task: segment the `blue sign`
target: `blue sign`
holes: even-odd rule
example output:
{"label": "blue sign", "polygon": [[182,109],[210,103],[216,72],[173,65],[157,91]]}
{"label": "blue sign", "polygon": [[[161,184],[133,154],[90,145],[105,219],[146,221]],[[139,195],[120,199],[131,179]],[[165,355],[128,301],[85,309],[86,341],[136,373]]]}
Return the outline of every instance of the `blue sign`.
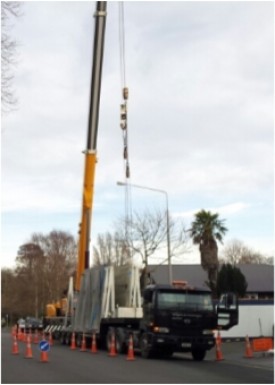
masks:
{"label": "blue sign", "polygon": [[48,352],[50,350],[50,346],[48,341],[44,340],[42,340],[41,342],[40,340],[39,347],[42,352]]}

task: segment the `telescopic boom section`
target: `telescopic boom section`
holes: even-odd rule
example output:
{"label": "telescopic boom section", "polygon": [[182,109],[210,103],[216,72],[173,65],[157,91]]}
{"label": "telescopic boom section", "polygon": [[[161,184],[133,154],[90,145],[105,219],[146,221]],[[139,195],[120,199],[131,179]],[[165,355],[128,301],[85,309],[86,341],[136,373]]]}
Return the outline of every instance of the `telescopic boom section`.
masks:
{"label": "telescopic boom section", "polygon": [[90,236],[92,213],[92,209],[94,190],[94,185],[96,157],[98,122],[100,100],[101,80],[103,57],[107,2],[105,1],[100,1],[96,3],[95,22],[94,44],[93,49],[93,61],[91,85],[90,102],[89,120],[87,140],[87,145],[85,153],[85,163],[84,180],[83,193],[82,214],[80,226],[78,252],[78,261],[76,283],[75,287],[79,292],[80,286],[81,276],[84,270],[89,267],[90,251]]}

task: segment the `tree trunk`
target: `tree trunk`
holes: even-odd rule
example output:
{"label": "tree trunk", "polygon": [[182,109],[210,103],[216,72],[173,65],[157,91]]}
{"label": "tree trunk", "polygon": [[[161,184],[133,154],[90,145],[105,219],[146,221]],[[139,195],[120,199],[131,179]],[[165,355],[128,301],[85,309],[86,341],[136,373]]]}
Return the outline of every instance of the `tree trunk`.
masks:
{"label": "tree trunk", "polygon": [[218,249],[216,241],[213,239],[202,242],[200,245],[201,263],[202,267],[206,272],[207,270],[208,278],[208,285],[212,292],[214,297],[216,294],[217,272],[218,268]]}

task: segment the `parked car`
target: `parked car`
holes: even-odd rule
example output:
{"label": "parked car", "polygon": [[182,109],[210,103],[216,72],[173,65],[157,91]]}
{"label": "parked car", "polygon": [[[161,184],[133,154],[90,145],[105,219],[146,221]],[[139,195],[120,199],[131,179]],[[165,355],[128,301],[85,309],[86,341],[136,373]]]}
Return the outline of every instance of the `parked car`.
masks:
{"label": "parked car", "polygon": [[24,319],[22,318],[21,318],[17,321],[18,329],[21,329],[22,332],[24,328],[25,330],[26,324],[26,323]]}
{"label": "parked car", "polygon": [[31,317],[27,317],[26,320],[26,329],[29,330],[33,331],[37,330],[41,330],[43,329],[43,325],[42,320],[35,318]]}

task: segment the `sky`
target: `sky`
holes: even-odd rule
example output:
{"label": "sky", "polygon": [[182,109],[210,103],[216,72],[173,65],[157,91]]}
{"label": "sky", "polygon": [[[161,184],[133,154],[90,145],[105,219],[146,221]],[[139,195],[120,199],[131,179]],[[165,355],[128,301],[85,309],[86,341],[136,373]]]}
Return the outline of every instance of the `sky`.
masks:
{"label": "sky", "polygon": [[[273,256],[274,142],[273,138],[274,46],[274,2],[207,1],[201,2],[154,2],[124,2],[126,83],[129,88],[128,119],[131,183],[167,192],[171,218],[181,218],[188,229],[196,212],[203,209],[219,213],[228,229],[223,245],[234,239],[242,240],[247,246],[268,256]],[[14,267],[18,248],[31,238],[32,233],[48,233],[54,229],[67,231],[76,237],[81,210],[84,163],[83,151],[86,145],[93,43],[95,2],[37,2],[24,2],[22,8],[23,14],[14,24],[12,33],[18,42],[18,62],[15,72],[14,86],[19,103],[16,111],[1,118],[1,267]],[[98,145],[92,229],[92,245],[96,242],[97,233],[114,232],[116,221],[124,215],[125,188],[117,186],[117,181],[125,181],[122,151],[123,147],[119,113],[122,83],[120,72],[118,2],[108,2],[98,137]],[[160,193],[143,189],[131,188],[132,211],[142,212],[147,209],[165,210],[165,195]],[[176,259],[173,263],[199,263],[199,252],[195,246],[191,252]]]}

